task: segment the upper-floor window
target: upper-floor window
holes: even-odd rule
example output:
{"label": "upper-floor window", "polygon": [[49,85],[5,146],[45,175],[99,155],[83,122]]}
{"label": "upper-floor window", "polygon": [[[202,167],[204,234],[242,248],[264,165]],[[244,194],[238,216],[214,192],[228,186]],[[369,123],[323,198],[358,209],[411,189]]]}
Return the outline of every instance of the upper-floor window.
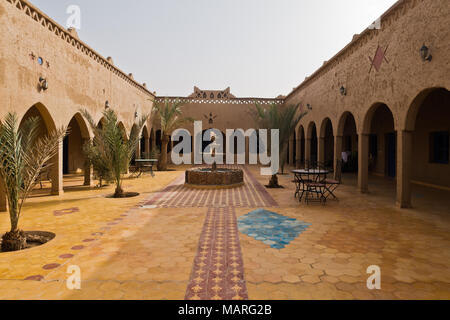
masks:
{"label": "upper-floor window", "polygon": [[432,163],[449,164],[449,131],[442,131],[440,132],[434,132],[430,133],[430,162]]}

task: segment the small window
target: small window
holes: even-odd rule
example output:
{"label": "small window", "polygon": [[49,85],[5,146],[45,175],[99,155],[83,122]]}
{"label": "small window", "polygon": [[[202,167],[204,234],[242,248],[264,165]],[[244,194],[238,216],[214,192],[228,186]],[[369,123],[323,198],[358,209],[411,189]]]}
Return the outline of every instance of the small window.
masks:
{"label": "small window", "polygon": [[444,131],[442,132],[434,132],[430,133],[430,162],[432,163],[449,164],[449,131]]}
{"label": "small window", "polygon": [[37,62],[38,60],[39,65],[43,65],[43,61],[44,62],[42,57],[38,57]]}

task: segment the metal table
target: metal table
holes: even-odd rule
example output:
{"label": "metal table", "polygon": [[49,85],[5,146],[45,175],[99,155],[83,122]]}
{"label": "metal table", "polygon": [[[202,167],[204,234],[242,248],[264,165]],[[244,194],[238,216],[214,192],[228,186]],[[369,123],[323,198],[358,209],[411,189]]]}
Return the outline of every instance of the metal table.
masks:
{"label": "metal table", "polygon": [[135,160],[138,173],[138,179],[146,170],[150,170],[152,177],[154,177],[153,166],[159,161],[156,159],[137,159]]}
{"label": "metal table", "polygon": [[[296,187],[296,191],[294,197],[299,196],[299,201],[302,201],[303,196],[305,192],[307,192],[306,188],[307,184],[316,183],[321,183],[321,181],[325,180],[327,175],[331,171],[320,169],[300,169],[296,170],[291,170],[294,175],[294,180]],[[315,190],[318,190],[315,192],[319,192],[319,188]],[[322,193],[322,197],[324,197],[323,192]],[[324,188],[326,189],[326,185]]]}

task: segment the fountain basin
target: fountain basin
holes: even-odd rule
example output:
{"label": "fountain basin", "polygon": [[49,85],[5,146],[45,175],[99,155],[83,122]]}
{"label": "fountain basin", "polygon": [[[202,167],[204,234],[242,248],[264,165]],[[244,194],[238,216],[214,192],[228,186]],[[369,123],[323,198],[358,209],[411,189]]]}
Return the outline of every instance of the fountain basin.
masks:
{"label": "fountain basin", "polygon": [[204,189],[214,189],[233,188],[242,186],[244,183],[244,177],[243,170],[239,169],[232,169],[218,168],[217,170],[213,170],[210,168],[194,168],[186,171],[185,181],[185,185],[188,187]]}

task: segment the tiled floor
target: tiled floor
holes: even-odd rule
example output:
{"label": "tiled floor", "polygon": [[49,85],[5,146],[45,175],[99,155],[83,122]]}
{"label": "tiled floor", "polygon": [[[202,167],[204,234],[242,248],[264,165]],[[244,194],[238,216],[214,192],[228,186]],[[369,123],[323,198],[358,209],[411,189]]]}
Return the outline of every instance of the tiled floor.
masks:
{"label": "tiled floor", "polygon": [[[325,206],[300,204],[293,198],[294,190],[291,176],[280,176],[280,182],[287,188],[266,191],[262,186],[269,178],[259,176],[258,168],[249,166],[246,171],[249,196],[225,196],[225,201],[198,201],[207,191],[193,196],[178,192],[165,194],[160,191],[173,191],[183,170],[155,174],[156,178],[147,177],[126,181],[126,190],[142,192],[139,197],[127,199],[106,199],[105,195],[112,192],[112,186],[98,191],[75,186],[76,181],[71,177],[71,186],[63,197],[34,197],[25,207],[21,222],[23,230],[38,230],[55,232],[56,238],[44,246],[13,253],[0,253],[0,299],[176,299],[195,298],[306,299],[450,299],[450,192],[414,187],[414,209],[400,210],[395,207],[392,182],[379,178],[370,178],[371,194],[362,195],[356,192],[355,177],[347,176],[344,185],[338,190],[339,202],[331,201]],[[272,233],[267,230],[258,233],[237,232],[238,222],[266,219],[280,230]],[[370,264],[381,267],[381,290],[367,290],[367,268]],[[81,268],[82,290],[67,290],[68,268],[71,264]],[[9,224],[8,215],[1,213],[0,218],[0,233],[7,231]],[[272,216],[247,215],[258,208],[273,212]],[[196,276],[201,267],[207,271],[202,279]],[[268,241],[278,242],[285,247],[275,248]],[[159,197],[168,197],[170,208]],[[284,232],[284,237],[270,238]]]}
{"label": "tiled floor", "polygon": [[243,187],[231,189],[221,189],[205,190],[188,188],[184,186],[184,174],[181,174],[176,180],[163,190],[155,194],[146,204],[164,208],[204,207],[226,206],[241,207],[279,206],[265,189],[255,178],[248,169],[243,167],[245,183]]}

